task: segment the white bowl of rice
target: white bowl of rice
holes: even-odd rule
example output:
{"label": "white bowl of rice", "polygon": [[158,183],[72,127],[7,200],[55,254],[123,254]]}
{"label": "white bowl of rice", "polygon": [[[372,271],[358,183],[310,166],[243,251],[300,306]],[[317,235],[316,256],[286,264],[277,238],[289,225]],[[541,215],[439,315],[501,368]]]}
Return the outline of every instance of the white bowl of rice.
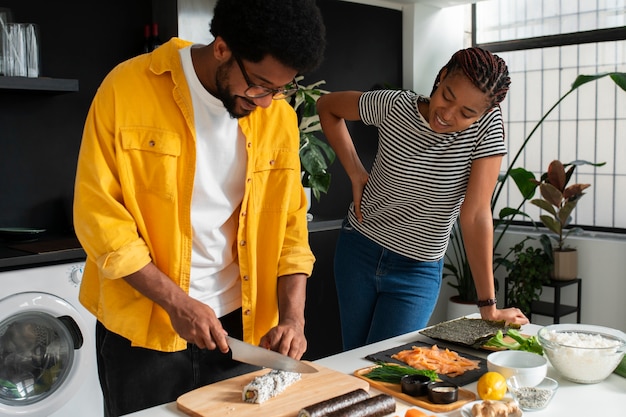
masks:
{"label": "white bowl of rice", "polygon": [[581,324],[557,324],[541,328],[538,333],[538,339],[551,364],[562,377],[573,382],[588,384],[600,382],[607,378],[617,367],[626,351],[626,334],[622,331],[601,326]]}

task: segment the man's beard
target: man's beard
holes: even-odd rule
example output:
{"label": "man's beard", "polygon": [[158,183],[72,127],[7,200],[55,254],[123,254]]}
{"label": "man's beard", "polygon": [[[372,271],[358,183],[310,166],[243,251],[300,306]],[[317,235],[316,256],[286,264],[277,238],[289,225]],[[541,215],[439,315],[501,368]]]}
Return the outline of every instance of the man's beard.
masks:
{"label": "man's beard", "polygon": [[238,96],[232,95],[227,81],[228,71],[232,66],[232,62],[230,65],[223,65],[218,68],[216,75],[216,80],[217,98],[221,100],[225,108],[231,117],[238,119],[249,115],[251,111],[238,112],[236,111],[237,107],[237,99],[243,100],[247,100],[246,98]]}

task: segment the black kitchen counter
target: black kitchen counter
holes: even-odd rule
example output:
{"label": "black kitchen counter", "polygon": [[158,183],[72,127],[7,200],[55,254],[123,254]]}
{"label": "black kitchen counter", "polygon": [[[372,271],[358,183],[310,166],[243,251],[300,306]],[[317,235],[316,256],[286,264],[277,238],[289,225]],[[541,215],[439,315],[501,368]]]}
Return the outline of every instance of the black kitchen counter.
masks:
{"label": "black kitchen counter", "polygon": [[76,237],[72,235],[65,235],[51,234],[29,241],[0,241],[0,271],[25,268],[77,261],[84,261],[86,258],[86,254],[80,245]]}
{"label": "black kitchen counter", "polygon": [[309,232],[311,233],[331,230],[335,230],[340,229],[343,219],[334,219],[318,218],[314,217],[313,220],[308,223]]}
{"label": "black kitchen counter", "polygon": [[[65,262],[83,261],[86,259],[86,255],[75,236],[71,235],[47,235],[32,241],[0,241],[0,271],[33,267]],[[343,219],[333,219],[315,218],[308,224],[310,233],[320,232],[339,229]]]}

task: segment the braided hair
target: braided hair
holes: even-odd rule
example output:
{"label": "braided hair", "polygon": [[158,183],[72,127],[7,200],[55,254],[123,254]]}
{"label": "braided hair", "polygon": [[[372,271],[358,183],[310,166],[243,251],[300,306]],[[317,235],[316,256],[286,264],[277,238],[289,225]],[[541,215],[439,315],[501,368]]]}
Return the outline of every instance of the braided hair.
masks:
{"label": "braided hair", "polygon": [[488,96],[489,108],[496,106],[504,100],[509,89],[510,81],[507,65],[503,59],[481,48],[474,47],[457,51],[451,58],[447,64],[441,69],[436,78],[431,95],[435,92],[442,74],[446,69],[446,77],[455,72],[461,72],[468,77],[477,88]]}

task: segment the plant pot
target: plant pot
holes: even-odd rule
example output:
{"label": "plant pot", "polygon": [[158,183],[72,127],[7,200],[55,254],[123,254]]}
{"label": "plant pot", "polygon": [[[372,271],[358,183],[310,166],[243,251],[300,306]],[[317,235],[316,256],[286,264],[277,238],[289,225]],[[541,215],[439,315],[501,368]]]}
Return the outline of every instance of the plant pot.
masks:
{"label": "plant pot", "polygon": [[468,315],[479,312],[478,308],[475,302],[469,301],[460,300],[459,295],[450,297],[448,302],[447,309],[447,314],[446,319],[451,320]]}
{"label": "plant pot", "polygon": [[578,277],[578,258],[576,249],[565,249],[560,251],[556,250],[553,251],[554,265],[552,276],[553,280],[565,281],[574,279]]}

